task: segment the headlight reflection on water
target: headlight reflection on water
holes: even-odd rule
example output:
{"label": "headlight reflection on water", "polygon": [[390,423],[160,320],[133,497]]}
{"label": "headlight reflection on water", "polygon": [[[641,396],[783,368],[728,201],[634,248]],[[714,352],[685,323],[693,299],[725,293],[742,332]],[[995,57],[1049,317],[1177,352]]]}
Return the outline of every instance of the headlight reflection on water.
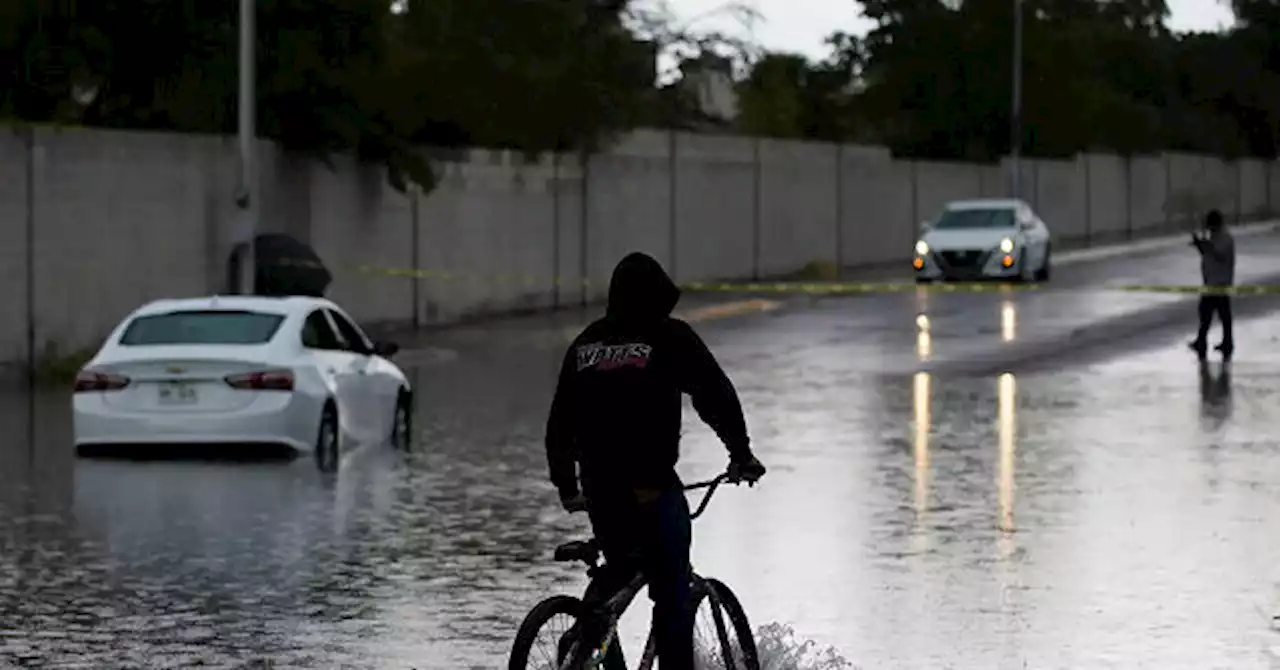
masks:
{"label": "headlight reflection on water", "polygon": [[918,329],[916,346],[918,358],[922,361],[926,361],[930,358],[932,353],[930,323],[928,316],[924,314],[919,314],[916,320],[916,324]]}
{"label": "headlight reflection on water", "polygon": [[915,436],[913,447],[915,466],[915,508],[918,519],[924,515],[928,508],[930,468],[929,440],[931,429],[931,376],[925,372],[917,372],[914,377],[913,398]]}
{"label": "headlight reflection on water", "polygon": [[[997,484],[998,489],[999,543],[1002,555],[1007,559],[1013,552],[1016,426],[1016,377],[1010,373],[1000,374],[996,381],[998,463]],[[831,647],[822,648],[812,640],[800,640],[794,629],[784,624],[770,623],[757,628],[756,636],[762,670],[845,670],[857,667]],[[915,488],[914,503],[918,521],[928,509],[931,481],[930,444],[932,428],[932,376],[926,372],[917,372],[913,377],[913,395],[914,435],[913,447]],[[927,336],[927,327],[921,327],[921,334]],[[698,665],[694,667],[720,667],[715,665]]]}
{"label": "headlight reflection on water", "polygon": [[1001,338],[1003,342],[1011,342],[1016,339],[1017,329],[1017,314],[1016,303],[1011,300],[1003,300],[1001,307]]}
{"label": "headlight reflection on water", "polygon": [[1004,533],[1014,532],[1015,455],[1016,435],[1016,380],[1012,373],[1004,373],[997,379],[997,426],[999,457],[998,474],[999,528]]}

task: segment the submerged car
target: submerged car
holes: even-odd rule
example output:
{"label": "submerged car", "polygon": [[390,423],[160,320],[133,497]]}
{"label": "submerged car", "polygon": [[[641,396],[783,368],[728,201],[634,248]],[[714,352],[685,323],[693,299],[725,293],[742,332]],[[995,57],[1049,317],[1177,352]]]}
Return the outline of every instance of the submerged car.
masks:
{"label": "submerged car", "polygon": [[75,444],[81,454],[95,447],[148,446],[174,450],[175,455],[191,445],[286,449],[299,453],[312,453],[321,472],[335,472],[348,445],[388,441],[399,448],[407,448],[412,436],[412,389],[403,372],[388,359],[399,349],[393,342],[372,342],[347,314],[328,299],[310,297],[215,296],[151,302],[125,317],[75,379],[73,406]]}
{"label": "submerged car", "polygon": [[917,281],[999,279],[1018,281],[1045,281],[1049,279],[1051,268],[1051,243],[1049,230],[1045,224],[1024,201],[1012,199],[983,199],[950,202],[935,221],[922,224],[922,233],[915,245],[913,263]]}

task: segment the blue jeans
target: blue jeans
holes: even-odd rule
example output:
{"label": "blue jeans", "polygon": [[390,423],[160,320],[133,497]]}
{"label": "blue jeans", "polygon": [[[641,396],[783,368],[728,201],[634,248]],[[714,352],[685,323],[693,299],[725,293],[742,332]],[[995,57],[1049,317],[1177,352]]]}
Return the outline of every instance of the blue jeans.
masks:
{"label": "blue jeans", "polygon": [[658,492],[656,498],[639,502],[632,491],[588,495],[591,523],[609,569],[596,584],[589,586],[587,598],[612,596],[638,570],[647,577],[649,595],[654,604],[653,622],[661,670],[693,670],[693,635],[694,613],[691,607],[691,519],[687,498],[679,487]]}

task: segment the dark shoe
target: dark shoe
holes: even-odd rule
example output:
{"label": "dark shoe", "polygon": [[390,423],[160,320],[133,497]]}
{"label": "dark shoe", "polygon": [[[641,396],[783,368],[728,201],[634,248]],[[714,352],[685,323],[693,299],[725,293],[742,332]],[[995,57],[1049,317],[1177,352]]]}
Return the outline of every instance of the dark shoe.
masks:
{"label": "dark shoe", "polygon": [[1205,344],[1197,341],[1188,342],[1188,347],[1195,352],[1200,359],[1203,360],[1207,357],[1207,350]]}
{"label": "dark shoe", "polygon": [[1224,360],[1230,360],[1233,353],[1233,347],[1223,343],[1215,346],[1214,350],[1220,353]]}

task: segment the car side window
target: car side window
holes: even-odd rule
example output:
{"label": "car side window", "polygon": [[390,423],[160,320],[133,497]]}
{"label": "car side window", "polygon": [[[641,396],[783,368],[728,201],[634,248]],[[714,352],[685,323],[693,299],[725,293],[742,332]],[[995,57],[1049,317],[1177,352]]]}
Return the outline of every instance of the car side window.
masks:
{"label": "car side window", "polygon": [[373,348],[371,344],[357,326],[339,312],[331,310],[326,310],[336,326],[341,337],[348,345],[347,350],[362,354],[369,354]]}
{"label": "car side window", "polygon": [[317,310],[309,314],[302,327],[301,338],[303,346],[309,349],[337,351],[344,349],[343,344],[335,333],[328,320],[322,310]]}

